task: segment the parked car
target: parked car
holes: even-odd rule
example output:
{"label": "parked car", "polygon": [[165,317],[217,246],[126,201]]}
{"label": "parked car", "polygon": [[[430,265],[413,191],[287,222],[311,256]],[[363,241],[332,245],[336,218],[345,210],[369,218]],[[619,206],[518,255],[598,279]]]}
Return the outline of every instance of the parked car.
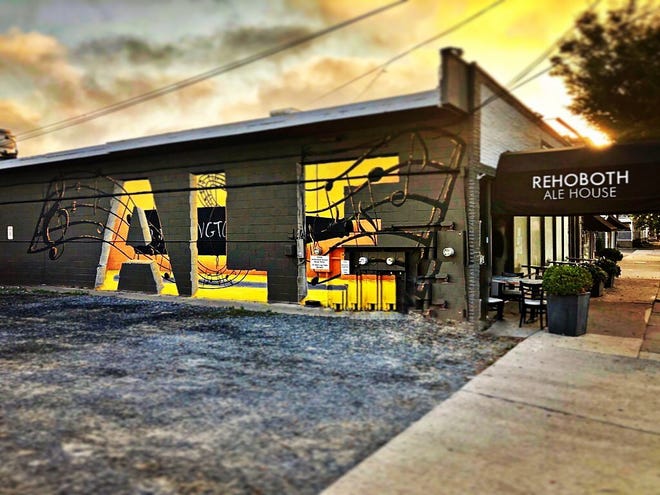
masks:
{"label": "parked car", "polygon": [[0,159],[9,159],[17,157],[17,150],[16,141],[15,137],[11,131],[6,129],[0,129]]}

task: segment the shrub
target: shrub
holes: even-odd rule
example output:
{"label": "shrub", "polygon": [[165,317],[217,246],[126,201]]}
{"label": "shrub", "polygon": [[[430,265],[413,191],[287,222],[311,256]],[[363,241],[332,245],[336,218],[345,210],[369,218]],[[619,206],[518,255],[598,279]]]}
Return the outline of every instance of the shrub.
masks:
{"label": "shrub", "polygon": [[588,269],[582,266],[574,265],[555,265],[546,269],[543,276],[543,288],[548,294],[561,296],[576,295],[590,291],[593,284],[591,275]]}
{"label": "shrub", "polygon": [[604,271],[601,267],[594,263],[590,263],[583,265],[589,272],[592,277],[594,283],[602,282],[606,281],[608,277],[608,273]]}
{"label": "shrub", "polygon": [[606,272],[610,276],[619,277],[621,273],[621,269],[616,263],[616,262],[611,260],[607,258],[602,258],[596,261],[596,265]]}
{"label": "shrub", "polygon": [[596,252],[596,256],[603,257],[609,260],[616,262],[623,260],[623,255],[621,251],[615,248],[605,248]]}

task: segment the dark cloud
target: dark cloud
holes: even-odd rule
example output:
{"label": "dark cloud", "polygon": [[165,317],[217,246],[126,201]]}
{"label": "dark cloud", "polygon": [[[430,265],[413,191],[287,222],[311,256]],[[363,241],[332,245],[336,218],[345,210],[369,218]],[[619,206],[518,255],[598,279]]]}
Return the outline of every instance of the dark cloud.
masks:
{"label": "dark cloud", "polygon": [[117,36],[93,39],[80,44],[71,53],[72,59],[88,67],[107,68],[108,64],[151,65],[157,67],[162,67],[176,63],[191,65],[216,64],[226,63],[307,36],[312,32],[308,27],[292,25],[267,27],[245,26],[217,32],[207,36],[187,36],[175,42],[159,43],[135,36]]}
{"label": "dark cloud", "polygon": [[306,26],[283,26],[265,27],[246,26],[226,32],[222,37],[223,45],[229,47],[233,50],[237,50],[247,52],[254,52],[259,51],[286,43],[309,35],[313,32]]}
{"label": "dark cloud", "polygon": [[182,56],[180,48],[172,44],[156,44],[137,37],[127,36],[117,36],[105,38],[99,38],[82,43],[73,52],[74,56],[82,60],[94,62],[123,59],[129,63],[140,64],[152,63],[160,65],[168,63],[174,59]]}

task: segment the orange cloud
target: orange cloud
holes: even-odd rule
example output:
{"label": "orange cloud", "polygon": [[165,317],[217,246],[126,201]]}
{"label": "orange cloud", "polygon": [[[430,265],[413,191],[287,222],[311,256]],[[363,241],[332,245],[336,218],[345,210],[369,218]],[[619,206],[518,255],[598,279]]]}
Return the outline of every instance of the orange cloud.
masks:
{"label": "orange cloud", "polygon": [[7,100],[0,100],[0,117],[1,115],[0,127],[12,129],[26,129],[36,127],[40,119],[40,114],[33,112],[29,109],[13,101]]}

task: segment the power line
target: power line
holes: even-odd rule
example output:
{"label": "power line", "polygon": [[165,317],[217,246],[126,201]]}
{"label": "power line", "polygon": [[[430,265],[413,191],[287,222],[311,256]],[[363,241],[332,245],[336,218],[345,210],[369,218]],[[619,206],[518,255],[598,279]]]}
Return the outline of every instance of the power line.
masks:
{"label": "power line", "polygon": [[[506,86],[507,89],[496,94],[490,97],[473,109],[471,113],[475,113],[486,106],[501,98],[506,94],[514,91],[552,70],[552,66],[548,67],[520,82],[519,81],[529,74],[535,68],[544,61],[565,38],[577,28],[572,26],[567,30],[556,40],[510,81]],[[593,10],[600,4],[602,0],[596,0],[588,7],[587,11]]]}
{"label": "power line", "polygon": [[386,67],[416,50],[453,32],[468,24],[500,4],[504,3],[507,0],[498,0],[449,28],[421,42],[398,54],[376,67],[354,78],[309,102],[307,107],[329,96],[375,72],[380,71],[374,80],[369,84],[367,90],[374,83],[376,78],[380,76]]}
{"label": "power line", "polygon": [[[544,61],[548,58],[548,57],[563,40],[571,33],[575,30],[575,26],[572,26],[567,30],[555,41],[517,75],[507,84],[507,88],[514,85],[528,74]],[[587,12],[595,9],[600,4],[601,0],[596,0],[588,7]]]}
{"label": "power line", "polygon": [[[501,0],[489,5],[480,11],[448,29],[428,39],[417,44],[380,65],[360,75],[324,94],[318,97],[308,104],[314,103],[378,71],[378,74],[372,79],[364,90],[360,94],[358,98],[368,91],[379,77],[385,72],[385,68],[392,63],[407,55],[413,51],[450,33],[471,22],[491,9],[506,1]],[[572,26],[556,40],[510,81],[506,86],[508,92],[512,92],[529,83],[550,71],[551,67],[547,68],[520,82],[518,82],[526,76],[536,67],[548,58],[553,51],[569,34],[575,30],[575,26]],[[502,97],[504,92],[492,96],[472,110],[473,113]],[[600,4],[602,0],[596,0],[588,7],[587,11],[593,10]]]}
{"label": "power line", "polygon": [[501,98],[505,95],[512,92],[529,83],[550,71],[553,67],[547,67],[540,71],[515,85],[515,86],[504,89],[493,95],[488,98],[479,105],[474,108],[470,113],[475,113],[491,103]]}
{"label": "power line", "polygon": [[[0,206],[23,204],[40,203],[69,200],[78,200],[103,199],[114,198],[124,196],[131,196],[167,194],[185,192],[195,192],[213,190],[225,190],[296,185],[312,183],[316,184],[321,183],[327,183],[330,179],[316,179],[293,180],[285,180],[254,182],[230,185],[219,185],[200,187],[187,187],[137,191],[133,192],[105,193],[77,195],[69,197],[45,197],[30,199],[24,199],[5,201],[0,201]],[[459,173],[459,169],[453,169],[446,167],[440,170],[413,172],[398,172],[394,175],[401,177],[428,176],[441,175],[454,175]],[[373,179],[369,174],[350,176],[350,180]]]}
{"label": "power line", "polygon": [[216,76],[245,66],[311,41],[377,14],[408,1],[406,0],[396,0],[396,1],[358,16],[313,33],[265,50],[247,57],[182,80],[177,82],[113,104],[94,110],[90,112],[46,125],[17,135],[18,141],[23,141],[87,122],[98,118],[181,89]]}

